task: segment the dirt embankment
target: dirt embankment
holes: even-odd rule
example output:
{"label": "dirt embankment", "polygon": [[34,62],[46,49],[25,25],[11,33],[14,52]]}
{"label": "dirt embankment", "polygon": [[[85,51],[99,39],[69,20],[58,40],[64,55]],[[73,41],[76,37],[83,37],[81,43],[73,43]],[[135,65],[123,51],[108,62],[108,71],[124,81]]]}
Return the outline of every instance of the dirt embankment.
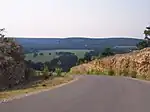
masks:
{"label": "dirt embankment", "polygon": [[98,59],[90,62],[89,63],[80,65],[72,68],[71,71],[71,72],[75,73],[79,73],[83,74],[88,72],[91,71],[96,71],[103,72],[107,70],[113,70],[115,73],[115,75],[120,75],[125,74],[123,75],[134,74],[132,73],[136,74],[137,77],[143,77],[147,79],[150,79],[150,48],[144,48],[146,49],[134,51],[130,53],[122,54],[118,54],[114,56],[107,57],[102,59]]}

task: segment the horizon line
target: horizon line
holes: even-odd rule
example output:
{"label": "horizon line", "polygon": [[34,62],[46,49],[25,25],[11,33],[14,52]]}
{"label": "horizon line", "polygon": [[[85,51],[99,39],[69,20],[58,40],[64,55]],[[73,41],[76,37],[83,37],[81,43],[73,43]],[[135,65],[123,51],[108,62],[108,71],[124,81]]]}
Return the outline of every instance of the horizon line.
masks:
{"label": "horizon line", "polygon": [[64,37],[56,36],[58,37],[54,36],[55,37],[49,36],[5,36],[8,38],[63,38],[61,39],[65,38],[63,39],[68,38],[96,38],[94,39],[99,38],[130,38],[141,39],[145,39],[142,37],[137,37],[123,36],[114,36],[102,37],[98,37],[84,36],[70,36]]}

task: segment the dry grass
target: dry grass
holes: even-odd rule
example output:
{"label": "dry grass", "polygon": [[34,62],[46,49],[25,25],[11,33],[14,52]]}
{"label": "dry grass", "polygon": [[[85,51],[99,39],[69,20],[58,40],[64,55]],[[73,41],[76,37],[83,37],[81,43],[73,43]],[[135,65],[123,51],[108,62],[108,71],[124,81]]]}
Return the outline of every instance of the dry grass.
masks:
{"label": "dry grass", "polygon": [[69,82],[69,81],[73,80],[73,77],[71,76],[67,76],[69,75],[62,77],[55,77],[55,78],[51,80],[51,79],[43,81],[43,82],[35,84],[29,84],[23,87],[18,89],[8,90],[0,92],[0,100],[6,99],[9,98],[15,97],[19,95],[23,95],[29,93],[36,92],[44,90],[49,89],[57,85],[58,85]]}

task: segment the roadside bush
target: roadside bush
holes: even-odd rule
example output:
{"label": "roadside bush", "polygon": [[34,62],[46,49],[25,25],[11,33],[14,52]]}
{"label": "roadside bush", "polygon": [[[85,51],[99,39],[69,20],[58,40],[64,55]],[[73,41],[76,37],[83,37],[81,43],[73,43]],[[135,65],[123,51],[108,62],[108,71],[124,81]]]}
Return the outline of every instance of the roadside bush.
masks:
{"label": "roadside bush", "polygon": [[43,88],[44,87],[48,86],[46,84],[42,84]]}
{"label": "roadside bush", "polygon": [[57,76],[61,76],[62,74],[62,69],[60,68],[56,68],[55,71],[57,75]]}
{"label": "roadside bush", "polygon": [[149,46],[146,40],[144,40],[140,42],[136,45],[139,50],[143,49]]}
{"label": "roadside bush", "polygon": [[147,76],[144,74],[140,74],[142,75],[137,75],[138,78],[142,79],[147,80]]}
{"label": "roadside bush", "polygon": [[94,74],[94,70],[92,69],[91,69],[87,71],[87,74],[89,75],[92,74],[90,75]]}
{"label": "roadside bush", "polygon": [[92,69],[86,72],[88,73],[86,74],[91,75],[103,75],[104,73],[98,70],[94,70]]}
{"label": "roadside bush", "polygon": [[128,76],[129,74],[128,70],[126,69],[125,69],[119,73],[121,74],[119,75],[124,76]]}
{"label": "roadside bush", "polygon": [[110,69],[110,71],[109,69],[107,75],[112,76],[116,75],[115,74],[114,70]]}
{"label": "roadside bush", "polygon": [[87,73],[88,75],[93,74],[91,70],[87,71]]}
{"label": "roadside bush", "polygon": [[111,48],[105,48],[103,52],[102,52],[100,56],[101,58],[114,55],[114,54]]}
{"label": "roadside bush", "polygon": [[132,78],[136,78],[137,76],[137,72],[135,71],[131,71],[130,75]]}
{"label": "roadside bush", "polygon": [[45,64],[44,68],[43,73],[44,80],[49,79],[50,75],[49,74],[49,70],[47,66]]}
{"label": "roadside bush", "polygon": [[102,72],[97,70],[96,72],[95,70],[95,74],[98,75],[106,75]]}

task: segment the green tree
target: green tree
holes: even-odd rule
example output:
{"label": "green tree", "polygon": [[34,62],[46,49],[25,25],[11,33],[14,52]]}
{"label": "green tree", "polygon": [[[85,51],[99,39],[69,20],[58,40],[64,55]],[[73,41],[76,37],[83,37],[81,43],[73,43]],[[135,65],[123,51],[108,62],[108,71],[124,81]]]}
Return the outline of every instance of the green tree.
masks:
{"label": "green tree", "polygon": [[[24,66],[24,55],[22,46],[21,46],[17,43],[11,38],[9,38],[5,37],[4,32],[5,34],[5,28],[1,29],[0,30],[0,45],[1,43],[0,50],[0,59],[1,57],[0,62],[1,62],[0,67],[0,71],[3,71],[1,72],[0,73],[0,78],[3,80],[0,82],[0,86],[2,83],[2,85],[7,86],[10,88],[14,86],[15,85],[22,83],[24,80],[25,82],[25,76],[24,71],[25,71],[24,67],[20,67],[23,66]],[[22,70],[19,72],[15,71],[17,70]],[[22,66],[19,66],[20,65]]]}
{"label": "green tree", "polygon": [[146,27],[146,30],[144,30],[145,39],[144,37],[145,40],[141,41],[136,45],[138,49],[142,49],[150,46],[150,37],[149,39],[150,35],[150,27]]}
{"label": "green tree", "polygon": [[70,54],[69,56],[69,54],[65,55],[64,54],[60,56],[59,57],[52,60],[51,60],[50,64],[50,68],[55,71],[55,68],[62,68],[63,70],[63,72],[67,72],[70,71],[70,67],[71,69],[74,65],[75,67],[78,60],[78,57],[75,55]]}
{"label": "green tree", "polygon": [[148,47],[148,44],[146,40],[144,40],[140,42],[136,45],[139,50],[143,49],[144,48]]}
{"label": "green tree", "polygon": [[145,30],[144,31],[145,39],[147,42],[149,47],[150,45],[150,37],[149,39],[150,35],[150,26],[145,28],[147,29]]}
{"label": "green tree", "polygon": [[45,54],[41,53],[39,53],[40,56],[41,54],[41,56]]}
{"label": "green tree", "polygon": [[57,75],[57,76],[61,76],[62,72],[62,68],[56,68],[55,71]]}
{"label": "green tree", "polygon": [[45,65],[43,71],[43,75],[45,80],[49,78],[49,70],[47,65]]}
{"label": "green tree", "polygon": [[146,38],[150,35],[150,32],[148,30],[144,30],[145,39]]}
{"label": "green tree", "polygon": [[109,56],[114,55],[114,54],[111,48],[105,48],[103,52],[101,53],[100,57],[105,57]]}
{"label": "green tree", "polygon": [[38,56],[38,53],[33,53],[33,57],[34,57]]}
{"label": "green tree", "polygon": [[1,29],[0,30],[0,38],[4,38],[6,36],[4,35],[3,34],[4,30],[5,32],[5,28]]}
{"label": "green tree", "polygon": [[95,51],[86,52],[84,56],[84,60],[85,60],[89,61],[87,62],[92,61],[93,58],[91,57],[97,57],[99,55],[99,51],[97,50],[93,50]]}
{"label": "green tree", "polygon": [[145,28],[147,29],[145,30],[144,31],[145,38],[148,38],[150,35],[150,26]]}
{"label": "green tree", "polygon": [[84,58],[80,58],[79,60],[78,58],[77,65],[79,65],[84,63]]}

